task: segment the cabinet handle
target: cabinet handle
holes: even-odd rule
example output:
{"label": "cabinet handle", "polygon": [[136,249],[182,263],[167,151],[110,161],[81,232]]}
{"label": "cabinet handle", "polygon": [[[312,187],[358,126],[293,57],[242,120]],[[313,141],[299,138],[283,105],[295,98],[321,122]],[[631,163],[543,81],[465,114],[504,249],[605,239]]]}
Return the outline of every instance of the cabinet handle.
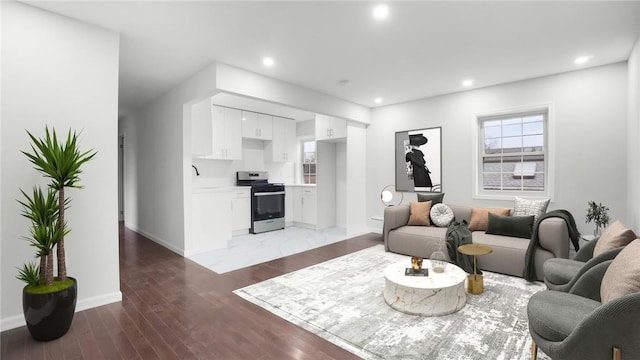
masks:
{"label": "cabinet handle", "polygon": [[327,133],[327,137],[330,137],[330,130],[331,129],[327,128],[327,132],[325,133]]}

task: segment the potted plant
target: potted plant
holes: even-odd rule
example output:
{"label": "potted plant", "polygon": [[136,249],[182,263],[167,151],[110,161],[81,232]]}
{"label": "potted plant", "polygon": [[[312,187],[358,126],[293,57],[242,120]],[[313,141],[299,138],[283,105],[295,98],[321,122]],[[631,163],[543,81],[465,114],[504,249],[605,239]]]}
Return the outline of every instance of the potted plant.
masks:
{"label": "potted plant", "polygon": [[[31,221],[30,235],[27,239],[37,250],[36,257],[40,257],[40,264],[26,263],[16,276],[27,283],[23,290],[23,310],[28,329],[34,339],[44,341],[52,340],[60,337],[68,331],[74,315],[77,295],[77,280],[67,276],[64,238],[69,232],[65,219],[65,211],[69,206],[69,199],[65,197],[65,187],[82,188],[79,184],[80,167],[97,154],[92,150],[80,152],[77,142],[78,134],[69,130],[65,143],[59,142],[54,128],[50,133],[47,126],[44,140],[40,139],[27,132],[32,142],[31,147],[32,152],[22,152],[42,175],[50,180],[46,194],[36,187],[31,197],[22,191],[26,201],[18,201],[23,207],[23,215]],[[54,277],[53,264],[55,247],[56,252],[58,276]]]}
{"label": "potted plant", "polygon": [[595,201],[588,201],[588,207],[586,217],[586,223],[590,223],[593,220],[596,226],[594,230],[594,236],[599,236],[601,232],[601,228],[603,228],[607,226],[610,220],[608,215],[609,207],[605,206],[600,203],[596,204]]}

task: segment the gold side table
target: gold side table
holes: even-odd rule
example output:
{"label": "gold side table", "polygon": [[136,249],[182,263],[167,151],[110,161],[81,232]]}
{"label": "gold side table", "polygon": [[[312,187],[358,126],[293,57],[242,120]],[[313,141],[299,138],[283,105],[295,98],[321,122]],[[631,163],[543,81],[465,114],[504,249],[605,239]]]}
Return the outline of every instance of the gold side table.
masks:
{"label": "gold side table", "polygon": [[476,295],[482,294],[483,290],[483,276],[477,273],[477,256],[489,254],[493,251],[491,247],[487,245],[479,244],[466,244],[458,247],[458,251],[463,254],[473,256],[474,258],[474,273],[467,276],[467,289],[468,293]]}

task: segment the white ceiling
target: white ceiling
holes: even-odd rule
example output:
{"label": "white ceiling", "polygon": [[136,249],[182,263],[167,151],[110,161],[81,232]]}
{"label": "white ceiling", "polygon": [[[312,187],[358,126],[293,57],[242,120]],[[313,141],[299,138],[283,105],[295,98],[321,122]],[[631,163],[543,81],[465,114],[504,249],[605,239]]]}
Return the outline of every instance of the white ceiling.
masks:
{"label": "white ceiling", "polygon": [[[374,98],[382,96],[384,105],[465,90],[460,84],[464,78],[473,78],[475,88],[580,69],[572,60],[579,55],[592,54],[594,59],[581,67],[595,66],[627,60],[633,45],[640,35],[640,1],[613,2],[575,1],[562,2],[480,1],[389,1],[390,15],[385,21],[374,20],[371,15],[374,1],[257,1],[97,1],[85,2],[77,1],[27,1],[27,3],[121,33],[120,68],[120,106],[129,109],[142,106],[208,65],[217,61],[293,83],[369,107],[375,107]],[[271,68],[263,67],[261,58],[268,55],[275,59],[276,65]],[[339,83],[343,78],[350,81],[346,86]]]}

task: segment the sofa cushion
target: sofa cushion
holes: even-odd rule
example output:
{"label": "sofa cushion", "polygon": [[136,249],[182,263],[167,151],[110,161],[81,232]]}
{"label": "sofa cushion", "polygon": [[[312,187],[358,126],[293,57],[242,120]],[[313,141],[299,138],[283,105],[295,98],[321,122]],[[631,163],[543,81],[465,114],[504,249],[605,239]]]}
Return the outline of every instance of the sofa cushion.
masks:
{"label": "sofa cushion", "polygon": [[454,214],[452,209],[448,206],[444,204],[440,203],[441,204],[436,204],[432,206],[430,213],[431,220],[435,226],[441,227],[445,227],[449,225],[454,218]]}
{"label": "sofa cushion", "polygon": [[492,208],[471,208],[471,217],[469,225],[469,231],[486,231],[488,226],[488,215],[490,212],[499,215],[506,216],[510,214],[510,209]]}
{"label": "sofa cushion", "polygon": [[593,256],[596,257],[604,252],[618,247],[625,246],[635,239],[636,239],[635,233],[630,229],[624,225],[621,221],[617,220],[612,224],[605,228],[597,242],[593,252]]}
{"label": "sofa cushion", "polygon": [[431,201],[433,206],[440,203],[443,203],[443,200],[445,193],[417,193],[417,198],[418,202],[422,202]]}
{"label": "sofa cushion", "polygon": [[543,263],[543,269],[545,280],[555,285],[563,285],[569,283],[585,264],[584,262],[562,258],[553,258]]}
{"label": "sofa cushion", "polygon": [[531,330],[546,340],[553,342],[559,342],[564,340],[588,315],[592,314],[595,309],[601,305],[599,302],[583,297],[563,292],[555,291],[541,291],[532,295],[528,302],[527,309],[528,320]]}
{"label": "sofa cushion", "polygon": [[550,201],[550,199],[536,200],[527,199],[516,197],[515,202],[513,216],[534,216],[536,221],[541,215],[545,214],[547,208]]}
{"label": "sofa cushion", "polygon": [[533,231],[533,227],[535,216],[502,216],[490,213],[488,215],[488,226],[486,232],[488,234],[502,235],[530,239]]}
{"label": "sofa cushion", "polygon": [[431,201],[427,201],[425,202],[410,202],[410,217],[407,225],[415,225],[430,226],[430,217]]}
{"label": "sofa cushion", "polygon": [[640,239],[636,239],[624,248],[614,259],[606,271],[601,283],[600,295],[603,304],[611,301],[628,294],[640,292],[640,260]]}

